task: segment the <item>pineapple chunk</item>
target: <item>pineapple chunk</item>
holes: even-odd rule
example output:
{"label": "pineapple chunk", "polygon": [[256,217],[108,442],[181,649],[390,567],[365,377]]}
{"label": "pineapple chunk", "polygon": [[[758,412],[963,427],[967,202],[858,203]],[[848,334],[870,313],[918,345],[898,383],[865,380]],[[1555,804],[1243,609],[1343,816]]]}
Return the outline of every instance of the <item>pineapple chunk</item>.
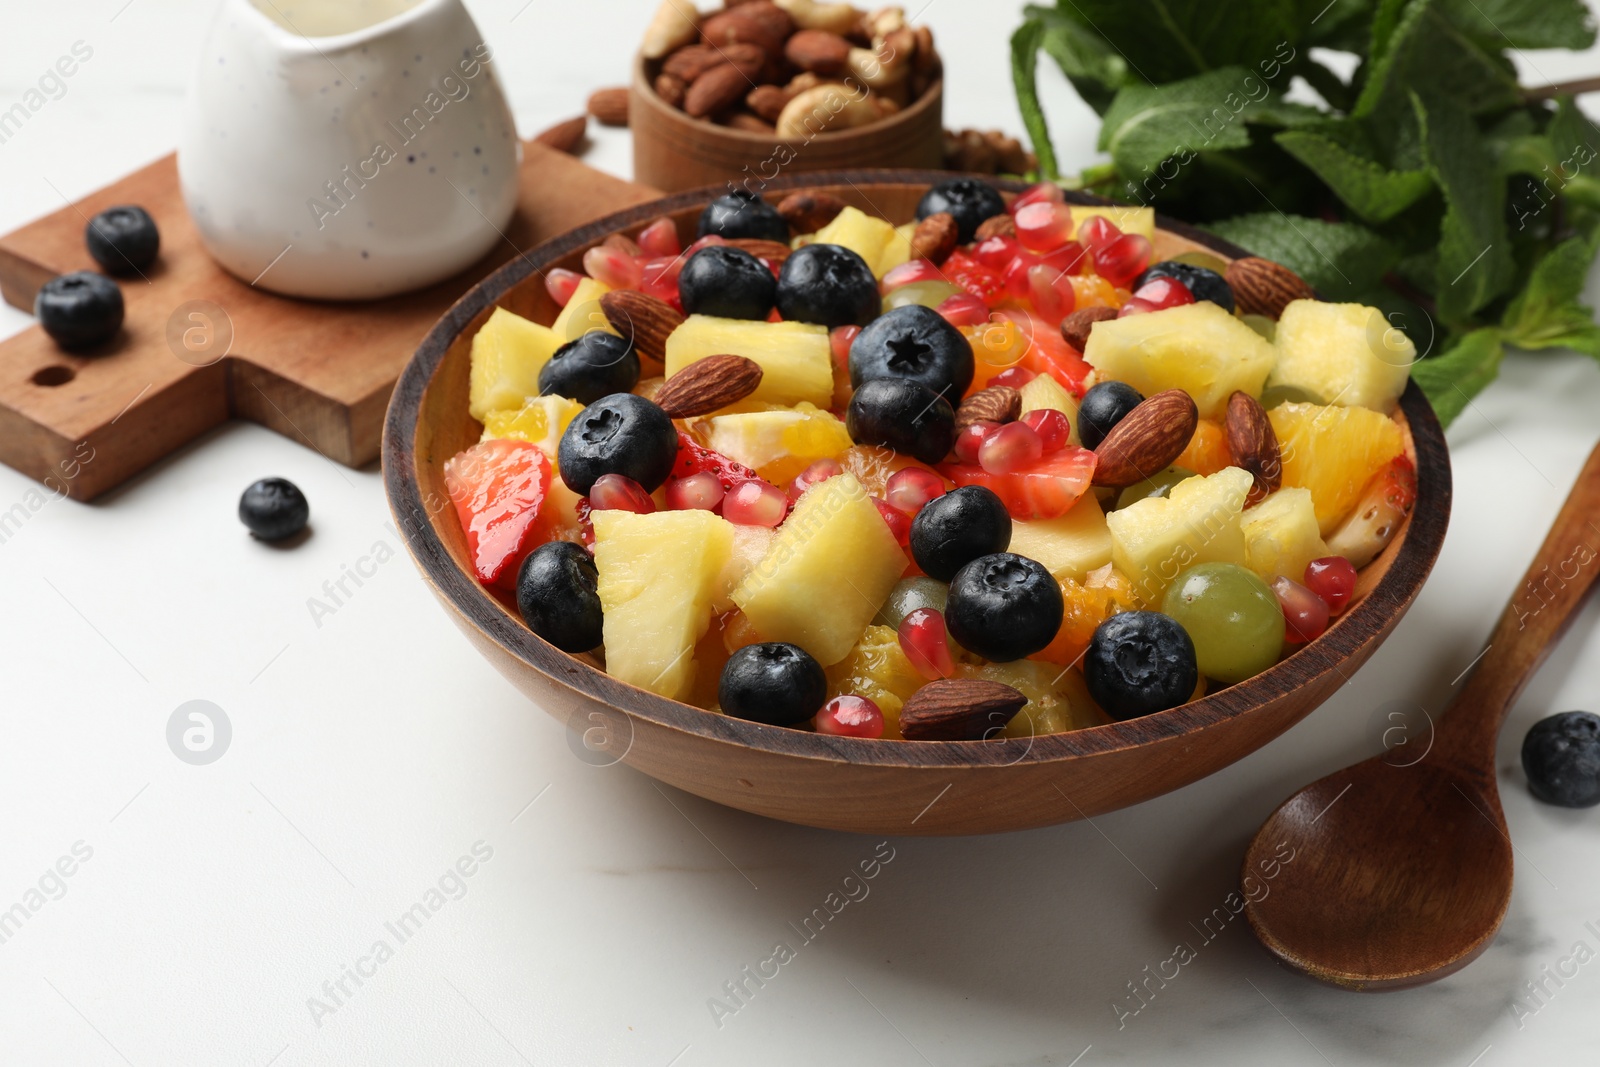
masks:
{"label": "pineapple chunk", "polygon": [[580,281],[573,294],[551,327],[562,343],[571,342],[589,331],[598,330],[615,334],[617,330],[609,324],[598,303],[601,297],[611,291],[609,286],[594,279],[586,277]]}
{"label": "pineapple chunk", "polygon": [[1058,518],[1045,520],[1014,520],[1009,551],[1040,562],[1057,580],[1081,581],[1089,572],[1105,565],[1112,560],[1111,536],[1098,499],[1091,493],[1086,493],[1066,514]]}
{"label": "pineapple chunk", "polygon": [[708,420],[707,445],[714,450],[757,471],[762,477],[779,486],[785,486],[815,460],[840,457],[853,443],[843,422],[830,413],[803,403],[792,409],[715,416]]}
{"label": "pineapple chunk", "polygon": [[1070,428],[1068,444],[1082,446],[1078,433],[1078,400],[1050,373],[1041,373],[1024,385],[1021,390],[1021,413],[1025,414],[1033,410],[1046,409],[1060,410],[1068,417]]}
{"label": "pineapple chunk", "polygon": [[732,548],[728,561],[717,580],[712,605],[713,612],[720,615],[735,610],[732,593],[768,554],[777,535],[775,530],[764,527],[734,524]]}
{"label": "pineapple chunk", "polygon": [[[814,234],[811,243],[839,245],[854,251],[872,268],[880,263],[896,235],[895,226],[883,219],[871,216],[854,207],[845,207],[835,219]],[[906,252],[909,259],[909,242]]]}
{"label": "pineapple chunk", "polygon": [[896,631],[889,626],[871,625],[866,628],[857,643],[843,659],[826,669],[829,698],[843,694],[859,696],[873,700],[883,713],[885,722],[884,738],[900,739],[899,714],[904,702],[927,681],[914,669],[899,643]]}
{"label": "pineapple chunk", "polygon": [[1277,364],[1266,384],[1300,389],[1333,405],[1368,408],[1386,413],[1393,409],[1405,387],[1417,355],[1412,341],[1401,331],[1391,326],[1379,309],[1359,304],[1298,300],[1287,304],[1276,326]]}
{"label": "pineapple chunk", "polygon": [[854,476],[842,474],[812,486],[780,529],[768,555],[734,592],[731,598],[765,640],[791,642],[806,650],[826,668],[846,657],[905,569],[908,560],[872,500]]}
{"label": "pineapple chunk", "polygon": [[1242,512],[1241,523],[1246,543],[1247,566],[1269,583],[1280,574],[1302,583],[1307,563],[1331,554],[1320,533],[1310,492],[1302,488],[1285,488],[1273,493],[1259,504]]}
{"label": "pineapple chunk", "polygon": [[1363,407],[1324,406],[1304,403],[1283,403],[1267,413],[1281,448],[1283,486],[1309,489],[1321,533],[1326,538],[1353,508],[1372,476],[1405,450],[1400,427],[1388,416]]}
{"label": "pineapple chunk", "polygon": [[1087,341],[1083,358],[1095,368],[1101,380],[1122,380],[1147,396],[1170,388],[1182,388],[1195,400],[1201,417],[1222,418],[1228,398],[1236,389],[1258,397],[1278,355],[1274,346],[1215,303],[1206,301],[1097,323]]}
{"label": "pineapple chunk", "polygon": [[483,439],[512,438],[527,441],[539,447],[555,465],[560,441],[569,424],[585,406],[564,396],[532,396],[520,409],[491,411],[483,420],[485,427]]}
{"label": "pineapple chunk", "polygon": [[1132,581],[1135,596],[1145,605],[1158,605],[1169,584],[1185,569],[1195,564],[1209,562],[1246,563],[1246,546],[1239,516],[1253,483],[1251,475],[1238,467],[1230,467],[1208,477],[1191,477],[1174,486],[1167,497],[1146,498],[1109,514],[1106,519],[1112,542],[1112,559],[1115,567]]}
{"label": "pineapple chunk", "polygon": [[881,279],[891,270],[909,261],[912,257],[911,237],[916,227],[914,222],[895,228],[894,234],[887,243],[875,264],[872,264],[875,276]]}
{"label": "pineapple chunk", "polygon": [[562,342],[555,331],[532,322],[502,308],[497,308],[474,337],[470,357],[469,414],[483,422],[491,412],[520,409],[526,398],[539,395],[538,376],[540,371]]}
{"label": "pineapple chunk", "polygon": [[731,556],[734,540],[733,525],[708,511],[689,510],[638,514],[617,510],[593,512],[598,590],[604,614],[603,630],[607,672],[620,680],[672,699],[683,699],[693,688],[697,664],[692,651],[709,626],[716,584]]}
{"label": "pineapple chunk", "polygon": [[764,373],[760,384],[747,400],[785,405],[806,402],[825,409],[831,404],[834,386],[828,329],[824,326],[794,322],[772,323],[692,315],[666,339],[665,374],[668,379],[691,363],[718,354],[742,355],[761,365]]}
{"label": "pineapple chunk", "polygon": [[1155,240],[1155,214],[1153,208],[1122,205],[1090,206],[1086,205],[1070,205],[1075,234],[1085,220],[1094,216],[1105,216],[1124,233],[1139,234],[1150,240]]}

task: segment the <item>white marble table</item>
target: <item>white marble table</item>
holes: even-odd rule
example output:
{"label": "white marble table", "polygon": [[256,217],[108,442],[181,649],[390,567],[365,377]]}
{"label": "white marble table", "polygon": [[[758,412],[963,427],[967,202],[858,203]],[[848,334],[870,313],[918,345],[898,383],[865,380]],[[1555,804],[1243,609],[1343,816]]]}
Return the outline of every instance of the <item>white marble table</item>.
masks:
{"label": "white marble table", "polygon": [[[0,944],[0,1062],[20,1064],[937,1064],[1485,1065],[1594,1061],[1600,963],[1577,964],[1600,948],[1600,814],[1558,811],[1530,801],[1515,757],[1523,730],[1545,712],[1600,705],[1600,639],[1591,607],[1516,708],[1501,748],[1502,788],[1518,860],[1511,915],[1491,950],[1461,975],[1412,993],[1361,997],[1321,987],[1274,967],[1238,921],[1206,944],[1194,930],[1232,888],[1246,838],[1281,798],[1305,782],[1379,748],[1384,706],[1399,700],[1438,710],[1508,596],[1598,432],[1600,369],[1571,353],[1518,357],[1453,431],[1456,516],[1435,575],[1396,634],[1342,693],[1278,741],[1195,787],[1088,823],[996,838],[877,841],[765,822],[573,757],[561,726],[529,705],[473,652],[434,603],[388,525],[377,470],[352,472],[250,424],[226,426],[93,505],[53,501],[0,541],[0,909],[39,904]],[[0,153],[0,228],[9,229],[170,150],[208,0],[7,1],[0,16],[0,109],[80,40],[94,56]],[[589,87],[620,82],[647,1],[471,0],[500,57],[525,135],[578,110]],[[951,123],[1018,128],[1004,47],[1018,5],[937,0],[926,11],[948,54]],[[292,477],[311,497],[315,535],[292,552],[254,544],[233,517],[239,491],[265,474]],[[165,732],[176,707],[197,698],[224,708],[233,736],[222,759],[196,767],[173,757]],[[890,859],[868,888],[808,943],[795,930],[856,865],[879,850]],[[1066,159],[1090,161],[1094,129],[1058,75],[1047,86]],[[1198,956],[1122,1026],[1116,1005],[1182,941]],[[794,956],[731,1012],[708,1006],[781,941]],[[372,575],[318,619],[307,604],[356,566]],[[1549,81],[1600,68],[1593,55],[1531,57]],[[626,135],[604,132],[590,160],[627,175]],[[0,513],[26,497],[34,483],[0,468]],[[401,937],[390,927],[418,901],[440,906]],[[0,332],[29,322],[6,308]]]}

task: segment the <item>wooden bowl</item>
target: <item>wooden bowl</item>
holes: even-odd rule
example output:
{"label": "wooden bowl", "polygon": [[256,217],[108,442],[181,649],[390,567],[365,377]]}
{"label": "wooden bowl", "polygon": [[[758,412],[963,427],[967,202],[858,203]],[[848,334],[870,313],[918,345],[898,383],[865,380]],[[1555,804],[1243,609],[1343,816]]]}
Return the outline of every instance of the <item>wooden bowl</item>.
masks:
{"label": "wooden bowl", "polygon": [[[1446,529],[1451,497],[1449,461],[1441,428],[1418,387],[1409,385],[1399,407],[1407,448],[1418,468],[1418,498],[1411,516],[1381,556],[1362,572],[1355,603],[1324,635],[1260,675],[1186,705],[1134,720],[1060,734],[969,742],[910,742],[833,737],[739,720],[668,700],[606,676],[589,657],[568,656],[544,642],[474,580],[441,473],[445,460],[479,440],[481,426],[466,413],[471,339],[496,306],[548,323],[558,310],[545,291],[540,272],[553,266],[579,270],[582,253],[614,232],[633,233],[658,215],[670,215],[690,235],[704,203],[720,191],[712,188],[631,208],[544,244],[502,268],[465,296],[430,333],[400,378],[388,412],[383,449],[386,494],[408,548],[454,620],[492,663],[538,705],[571,727],[575,751],[590,762],[621,762],[691,793],[754,813],[818,827],[877,834],[971,834],[1031,828],[1091,816],[1149,799],[1207,776],[1260,747],[1316,708],[1362,664],[1403,615],[1434,563]],[[773,190],[820,189],[897,222],[908,221],[927,186],[949,175],[937,173],[856,171],[780,178]],[[1157,258],[1199,248],[1229,259],[1243,252],[1217,239],[1163,218],[1156,242]],[[1102,202],[1068,193],[1074,203]]]}
{"label": "wooden bowl", "polygon": [[637,57],[630,101],[629,123],[633,139],[635,180],[668,193],[727,183],[761,194],[779,175],[866,167],[939,168],[943,160],[942,79],[935,82],[920,98],[888,119],[857,129],[821,133],[806,141],[788,141],[718,125],[695,118],[663,101],[652,86],[659,64]]}

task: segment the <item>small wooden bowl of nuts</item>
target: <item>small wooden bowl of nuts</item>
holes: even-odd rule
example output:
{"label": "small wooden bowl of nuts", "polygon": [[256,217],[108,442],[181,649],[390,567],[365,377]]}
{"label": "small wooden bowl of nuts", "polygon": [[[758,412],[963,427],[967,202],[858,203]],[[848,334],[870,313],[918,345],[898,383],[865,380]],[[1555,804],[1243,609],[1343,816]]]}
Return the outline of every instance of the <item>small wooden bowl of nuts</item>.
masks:
{"label": "small wooden bowl of nuts", "polygon": [[703,15],[685,0],[666,0],[649,26],[635,66],[630,108],[636,180],[666,191],[732,182],[758,192],[780,173],[866,167],[936,168],[943,165],[942,66],[928,27],[911,25],[900,6],[866,12],[848,3],[820,3],[815,0],[749,0]]}

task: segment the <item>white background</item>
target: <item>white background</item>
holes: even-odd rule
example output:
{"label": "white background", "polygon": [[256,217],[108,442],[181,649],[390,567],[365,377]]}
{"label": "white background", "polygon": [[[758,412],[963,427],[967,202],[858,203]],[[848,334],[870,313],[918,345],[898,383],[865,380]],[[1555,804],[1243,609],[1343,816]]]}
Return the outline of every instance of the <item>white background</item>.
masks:
{"label": "white background", "polygon": [[[79,840],[94,854],[0,951],[0,1062],[22,1064],[878,1064],[999,1065],[1379,1063],[1487,1065],[1593,1060],[1600,961],[1584,967],[1535,1014],[1514,1017],[1523,984],[1600,929],[1600,812],[1560,811],[1531,802],[1515,755],[1523,732],[1538,716],[1600,703],[1595,610],[1586,612],[1513,713],[1501,747],[1501,784],[1518,858],[1511,914],[1491,950],[1461,975],[1411,993],[1355,997],[1280,971],[1236,922],[1120,1031],[1112,1005],[1234,888],[1246,839],[1281,799],[1307,781],[1378,750],[1390,701],[1441,709],[1521,575],[1600,428],[1600,369],[1573,354],[1519,355],[1451,432],[1458,502],[1441,561],[1410,614],[1365,670],[1307,721],[1252,756],[1183,792],[1085,823],[1004,837],[899,841],[866,900],[853,904],[719,1029],[706,1005],[743,966],[763,960],[878,842],[764,821],[574,758],[564,728],[524,700],[472,651],[432,599],[389,528],[377,470],[348,471],[251,424],[225,426],[93,504],[51,502],[0,547],[0,909],[15,903]],[[0,230],[11,229],[166,153],[176,141],[183,91],[211,4],[197,0],[1,1],[0,106],[7,106],[79,39],[95,56],[0,154]],[[525,136],[579,111],[590,88],[621,82],[651,2],[468,1],[497,57]],[[1019,129],[1005,48],[1017,4],[934,0],[925,13],[948,57],[948,124]],[[494,851],[466,888],[318,1025],[307,1005],[440,878],[480,840]],[[312,500],[314,536],[289,552],[254,543],[234,518],[239,491],[269,473],[294,479]],[[214,701],[232,720],[232,747],[202,768],[175,759],[164,736],[172,710],[192,698]],[[1091,117],[1053,70],[1045,73],[1050,110],[1068,170],[1094,159]],[[326,582],[372,553],[400,552],[319,628],[306,607]],[[1600,72],[1595,54],[1523,56],[1526,78],[1543,81]],[[627,176],[627,135],[603,131],[589,161]],[[0,467],[0,512],[24,498],[34,483]],[[28,327],[26,315],[1,309],[0,334]]]}

